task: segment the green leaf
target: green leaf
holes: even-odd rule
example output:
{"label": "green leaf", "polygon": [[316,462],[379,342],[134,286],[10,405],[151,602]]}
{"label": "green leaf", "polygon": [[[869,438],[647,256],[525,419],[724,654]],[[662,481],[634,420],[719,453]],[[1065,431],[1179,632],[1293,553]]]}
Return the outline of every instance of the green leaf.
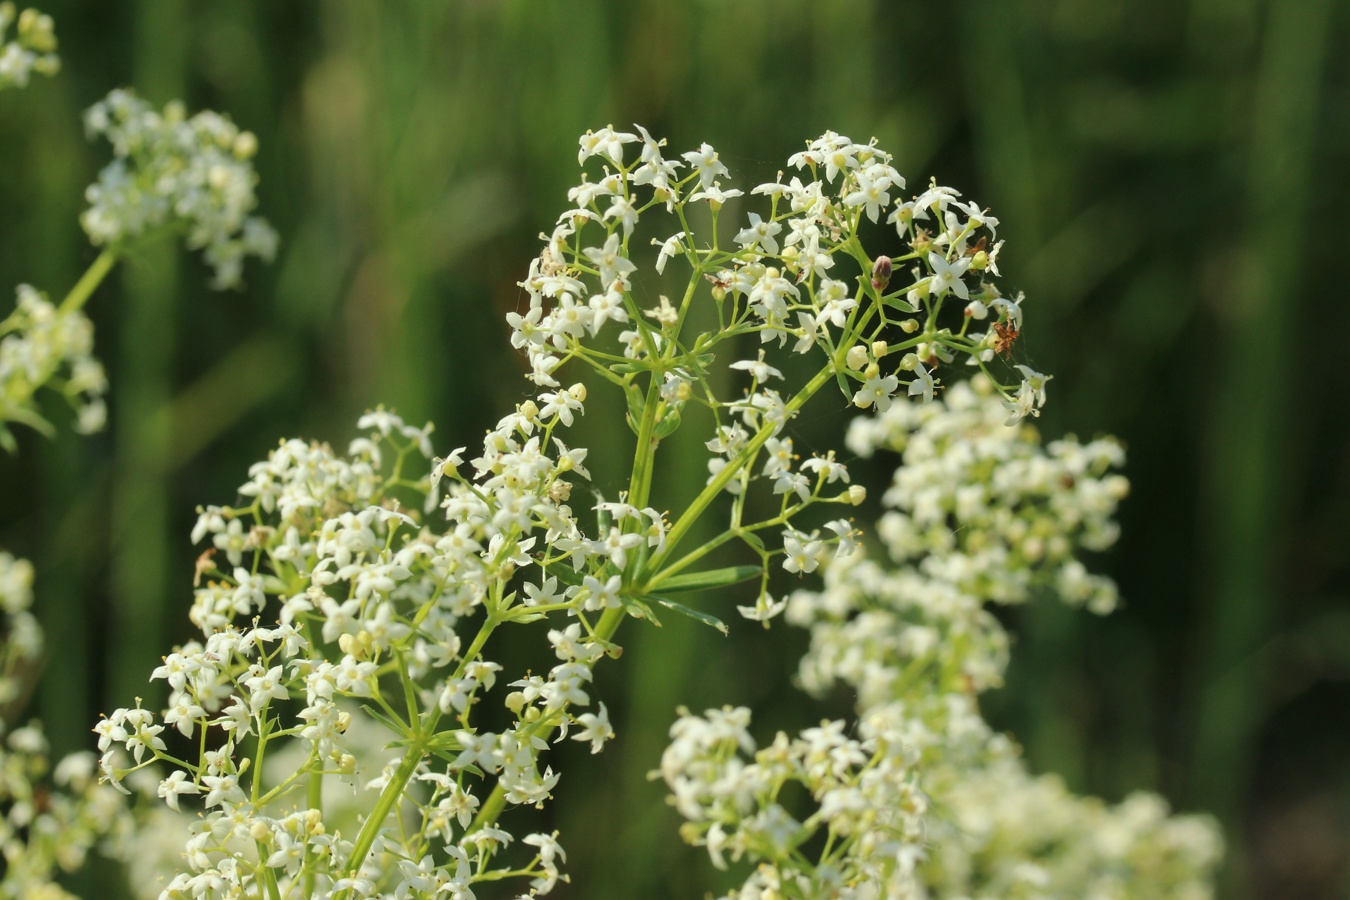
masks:
{"label": "green leaf", "polygon": [[645,406],[646,400],[644,392],[636,385],[628,384],[625,391],[628,413],[635,421],[641,419]]}
{"label": "green leaf", "polygon": [[724,568],[677,575],[660,582],[660,589],[666,593],[719,588],[743,582],[759,577],[762,573],[762,567],[755,565],[743,565]]}
{"label": "green leaf", "polygon": [[905,300],[898,294],[883,296],[883,301],[885,305],[893,307],[905,313],[916,313],[918,309]]}
{"label": "green leaf", "polygon": [[835,376],[839,387],[847,403],[852,403],[853,391],[851,393],[847,380],[842,371],[836,370]]}
{"label": "green leaf", "polygon": [[634,617],[648,621],[657,627],[661,627],[661,623],[649,605],[642,600],[635,598],[621,595],[620,599],[628,613]]}
{"label": "green leaf", "polygon": [[679,409],[674,407],[668,407],[661,419],[656,425],[653,436],[658,440],[664,439],[673,433],[681,425],[681,415]]}
{"label": "green leaf", "polygon": [[709,614],[669,599],[651,594],[649,598],[665,608],[689,617],[714,628],[724,635],[729,633],[727,626],[719,619]]}
{"label": "green leaf", "polygon": [[551,576],[556,578],[564,584],[571,586],[580,586],[583,581],[583,576],[572,569],[567,565],[559,564],[545,570],[545,577]]}
{"label": "green leaf", "polygon": [[761,553],[766,553],[767,549],[762,539],[754,532],[746,531],[738,535],[744,542],[756,550]]}
{"label": "green leaf", "polygon": [[398,735],[405,736],[409,733],[408,726],[401,722],[390,718],[388,715],[370,704],[362,704],[362,708],[369,714],[392,732]]}

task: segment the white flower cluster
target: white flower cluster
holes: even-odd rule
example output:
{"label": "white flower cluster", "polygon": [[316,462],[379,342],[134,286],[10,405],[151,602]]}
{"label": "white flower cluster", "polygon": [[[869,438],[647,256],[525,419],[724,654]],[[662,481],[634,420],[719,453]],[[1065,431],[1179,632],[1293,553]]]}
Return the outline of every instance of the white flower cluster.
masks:
{"label": "white flower cluster", "polygon": [[[993,282],[1002,241],[995,241],[997,220],[952,189],[935,185],[906,201],[898,198],[906,183],[882,149],[829,132],[789,159],[789,165],[810,175],[758,185],[750,193],[768,199],[766,215],[752,212],[733,240],[736,249],[719,249],[716,239],[704,246],[690,233],[684,207],[706,202],[715,222],[722,206],[745,192],[721,185],[729,172],[710,145],[683,154],[684,163],[663,158],[660,143],[639,127],[640,136],[607,128],[582,136],[579,162],[598,157],[606,163],[601,180],[583,183],[568,194],[578,207],[563,214],[525,284],[531,299],[528,314],[511,316],[515,346],[527,349],[536,383],[555,385],[551,373],[563,359],[578,355],[585,336],[594,336],[611,320],[629,327],[618,336],[627,357],[639,362],[667,357],[668,330],[681,325],[689,296],[676,307],[663,297],[658,308],[639,311],[631,297],[630,278],[639,266],[629,258],[629,241],[642,213],[662,205],[682,229],[661,241],[654,267],[659,274],[678,255],[712,283],[720,333],[706,336],[701,351],[744,333],[758,333],[760,343],[782,347],[791,338],[793,352],[806,353],[819,344],[833,356],[837,381],[858,407],[887,409],[907,376],[906,394],[931,400],[938,383],[935,370],[961,356],[985,370],[998,352],[1008,353],[1022,325],[1021,298],[1005,298]],[[761,358],[737,365],[755,379],[743,402],[728,405],[747,416],[781,416],[782,400],[768,384],[782,375]],[[663,393],[675,412],[698,389],[707,390],[695,356],[667,371]],[[1019,386],[1002,388],[1015,417],[1032,415],[1043,402],[1046,377],[1024,366]],[[864,217],[875,224],[884,215],[909,252],[891,255],[865,253],[858,232]],[[580,234],[591,223],[605,226],[604,245],[590,247]],[[912,262],[910,281],[892,286],[896,265]],[[893,347],[885,338],[896,330],[914,337]],[[954,311],[958,328],[942,319],[944,306]],[[637,159],[625,160],[625,146],[637,144]],[[987,332],[973,330],[972,323],[991,322]]]}
{"label": "white flower cluster", "polygon": [[39,389],[46,386],[60,392],[76,410],[76,430],[87,433],[102,429],[106,418],[106,406],[103,398],[107,385],[103,366],[92,354],[94,325],[79,309],[58,307],[31,286],[21,285],[17,290],[16,308],[0,324],[0,444],[13,451],[13,438],[7,427],[8,423],[17,422],[50,434],[51,428],[37,408],[33,397]]}
{"label": "white flower cluster", "polygon": [[[829,852],[817,865],[797,867],[761,862],[734,896],[748,900],[766,897],[906,897],[924,844],[923,819],[928,804],[913,771],[915,754],[886,722],[864,723],[857,738],[850,736],[845,721],[824,722],[792,739],[780,731],[771,745],[758,749],[749,732],[750,710],[725,708],[694,717],[685,709],[671,730],[672,741],[662,756],[660,773],[672,791],[671,803],[688,820],[681,833],[688,842],[706,847],[715,866],[727,869],[727,858],[766,861],[799,858],[802,846],[825,834]],[[811,799],[809,814],[795,814],[779,802],[791,786],[803,787]]]}
{"label": "white flower cluster", "polygon": [[3,727],[3,711],[22,698],[39,663],[43,649],[42,629],[31,612],[34,571],[31,563],[0,550],[0,727]]}
{"label": "white flower cluster", "polygon": [[[583,181],[524,283],[530,307],[510,316],[514,345],[526,351],[537,393],[499,421],[472,460],[463,447],[432,463],[429,479],[413,461],[431,456],[430,428],[413,428],[385,410],[367,414],[347,455],[292,439],[251,469],[240,506],[203,508],[193,538],[213,545],[201,558],[192,617],[203,638],[175,650],[153,674],[170,688],[166,708],[118,708],[97,726],[105,776],[116,784],[138,769],[160,768],[159,795],[169,807],[201,811],[163,896],[302,892],[309,896],[472,896],[472,884],[509,878],[526,880],[531,895],[548,893],[560,879],[564,853],[553,834],[515,835],[498,822],[511,805],[543,805],[560,782],[544,755],[550,741],[571,738],[598,752],[613,735],[605,705],[592,697],[593,672],[626,616],[653,620],[671,610],[726,629],[716,617],[678,602],[677,595],[758,578],[760,599],[741,614],[767,622],[787,605],[768,593],[770,573],[779,568],[800,576],[855,548],[857,532],[846,518],[807,526],[802,514],[819,503],[859,504],[864,495],[831,450],[800,460],[784,427],[822,387],[865,383],[889,351],[885,335],[897,331],[902,370],[924,373],[960,350],[982,365],[983,339],[936,324],[943,296],[971,294],[965,282],[924,274],[902,292],[887,292],[857,233],[862,218],[880,214],[884,201],[853,196],[865,185],[901,184],[881,150],[826,136],[847,158],[796,160],[829,179],[764,186],[770,207],[761,238],[739,237],[733,250],[719,249],[715,218],[737,191],[721,186],[726,170],[708,146],[667,161],[657,140],[604,129],[581,138],[581,163],[599,157],[603,178]],[[856,743],[854,762],[827,775],[814,768],[827,742],[844,735],[827,725],[790,750],[781,775],[832,790],[824,820],[839,825],[855,803],[915,838],[893,802],[910,794],[896,784],[911,760],[883,728]],[[566,445],[560,434],[585,413],[588,387],[556,377],[568,360],[581,361],[624,395],[637,445],[627,491],[579,514],[570,506],[575,479],[589,479],[586,449]],[[652,499],[657,448],[690,415],[709,426],[709,483],[683,510],[664,512]],[[642,267],[629,256],[639,217],[655,209],[683,225],[648,266],[657,278],[674,252],[691,268],[681,301],[638,308],[633,282]],[[952,192],[938,193],[910,218],[941,215],[949,228],[913,256],[923,268],[937,258],[978,273],[991,267],[968,240],[988,219],[949,216]],[[556,663],[546,673],[508,672],[484,652],[498,628],[540,621]],[[327,778],[363,782],[378,794],[354,833],[327,821],[318,786]],[[356,715],[381,725],[399,755],[372,759],[347,740]],[[827,356],[813,378],[794,386],[767,355],[814,350]],[[727,529],[694,549],[682,543],[714,504],[731,506]],[[745,545],[754,564],[709,570],[695,565],[722,544]],[[710,334],[685,333],[694,302],[713,304],[723,327]],[[760,486],[778,511],[757,522],[747,514],[746,497]],[[738,395],[720,398],[712,388],[730,375],[750,382]],[[687,222],[707,204],[713,229],[702,240]],[[288,753],[298,767],[280,775],[258,762]],[[481,709],[490,698],[500,704],[489,728]],[[624,147],[641,142],[639,159],[624,164]],[[749,354],[737,352],[740,335],[756,335]],[[602,333],[609,321],[628,327],[617,336]],[[892,318],[922,308],[926,320]],[[771,548],[762,535],[777,532],[783,545]],[[996,303],[983,279],[973,289]]]}
{"label": "white flower cluster", "polygon": [[[828,573],[827,584],[839,578],[839,592],[797,594],[788,611],[796,624],[812,625],[813,649],[803,662],[802,681],[813,692],[841,679],[859,687],[864,708],[885,701],[900,673],[895,659],[924,660],[940,671],[958,673],[972,691],[1000,686],[1008,652],[1006,632],[984,605],[1022,603],[1043,592],[1103,614],[1115,607],[1118,591],[1109,579],[1089,573],[1077,556],[1080,550],[1103,550],[1116,540],[1115,511],[1129,489],[1124,477],[1112,471],[1123,463],[1123,449],[1109,437],[1082,444],[1070,438],[1043,446],[1033,428],[1009,428],[987,382],[978,379],[952,387],[941,404],[897,404],[879,417],[854,420],[846,441],[851,451],[866,458],[881,448],[901,454],[877,529],[890,554],[889,565],[859,556]],[[863,604],[858,594],[880,599]]]}
{"label": "white flower cluster", "polygon": [[[811,629],[811,647],[801,664],[801,681],[813,693],[843,685],[856,692],[858,733],[886,733],[913,754],[911,767],[891,775],[908,789],[922,792],[922,845],[909,848],[915,854],[912,880],[903,887],[867,878],[850,883],[838,896],[1195,899],[1212,897],[1211,875],[1222,848],[1214,822],[1204,817],[1169,817],[1165,801],[1140,793],[1116,807],[1070,794],[1054,777],[1035,777],[1028,772],[1014,744],[992,732],[979,713],[978,694],[1002,682],[1009,637],[985,604],[1021,602],[1042,594],[1106,612],[1116,600],[1114,585],[1087,572],[1075,555],[1113,541],[1115,508],[1126,483],[1110,471],[1122,461],[1118,444],[1105,439],[1085,445],[1066,439],[1043,448],[1032,428],[1006,428],[1004,407],[990,385],[980,380],[950,388],[944,402],[922,405],[899,401],[873,421],[856,422],[848,439],[853,452],[868,455],[883,447],[903,453],[879,531],[891,560],[887,564],[858,553],[828,564],[823,591],[794,591],[787,611],[789,622]],[[820,868],[832,873],[851,865],[869,828],[831,836],[819,861],[805,862],[797,843],[752,857],[760,864],[748,885],[770,872],[777,881],[810,883]],[[748,821],[771,807],[763,795],[745,794],[738,817]],[[698,827],[706,820],[679,806],[679,767],[667,775],[680,809]]]}
{"label": "white flower cluster", "polygon": [[[591,667],[604,650],[575,624],[549,633],[559,664],[546,675],[519,679],[503,703],[518,718],[513,729],[494,734],[471,725],[473,709],[496,684],[502,666],[481,657],[482,644],[498,624],[539,618],[566,595],[578,611],[619,603],[614,589],[593,580],[558,591],[556,578],[535,588],[529,600],[510,589],[514,571],[532,565],[530,533],[568,514],[554,498],[561,474],[583,471],[584,451],[562,449],[550,460],[536,436],[499,459],[499,473],[470,488],[455,482],[445,503],[451,524],[436,532],[399,508],[395,495],[424,495],[430,484],[404,471],[430,456],[429,427],[420,430],[381,410],[361,418],[371,436],[355,440],[345,458],[320,445],[288,440],[254,468],[239,492],[252,501],[245,509],[203,508],[193,537],[215,545],[202,559],[192,616],[204,639],[176,649],[153,674],[170,686],[169,704],[158,716],[139,707],[118,709],[97,725],[104,772],[114,784],[158,758],[172,765],[157,792],[170,807],[202,809],[184,845],[186,868],[165,885],[164,895],[247,896],[270,884],[311,896],[471,896],[472,881],[506,874],[529,880],[531,892],[547,893],[560,877],[561,849],[550,834],[515,835],[474,821],[489,798],[479,779],[493,775],[503,803],[540,804],[547,799],[559,776],[537,760],[554,728],[597,749],[612,735],[603,703],[586,713]],[[360,782],[389,798],[369,809],[357,834],[330,829],[319,807],[296,808],[309,786],[327,777]],[[372,718],[417,750],[389,763],[363,755],[347,738],[354,714]],[[300,768],[267,779],[254,760],[283,752],[294,741],[304,747]],[[168,751],[170,740],[201,740],[214,736],[196,764],[187,764]],[[529,849],[525,857],[489,876],[488,860],[514,842]],[[516,427],[537,428],[518,416],[488,440],[498,454]],[[478,638],[466,644],[459,633],[477,617]],[[406,832],[396,822],[416,816],[426,827]],[[456,463],[437,460],[437,479],[444,481]],[[367,704],[356,714],[343,697]],[[260,626],[263,611],[274,625]]]}
{"label": "white flower cluster", "polygon": [[114,158],[85,193],[90,206],[81,216],[81,223],[93,244],[122,248],[139,239],[167,233],[182,233],[189,249],[203,249],[206,260],[214,269],[214,287],[223,288],[239,285],[245,257],[254,255],[270,261],[276,251],[277,235],[266,221],[250,214],[256,205],[255,188],[257,177],[251,161],[258,146],[253,133],[239,130],[227,117],[206,110],[188,118],[181,102],[170,103],[161,113],[128,89],[115,90],[87,111],[84,122],[91,137],[104,136],[112,143]]}
{"label": "white flower cluster", "polygon": [[60,873],[78,870],[90,850],[102,842],[126,836],[132,823],[117,791],[97,783],[96,757],[88,752],[68,755],[52,770],[46,739],[38,721],[13,729],[12,723],[24,704],[41,667],[43,632],[32,613],[33,565],[0,550],[0,859],[0,897],[68,897],[55,880]]}
{"label": "white flower cluster", "polygon": [[[60,70],[60,60],[56,54],[57,44],[51,17],[30,8],[16,15],[16,8],[12,2],[0,2],[0,89],[26,86],[32,73],[51,76]],[[13,40],[6,40],[6,33],[10,26],[16,23],[16,34]]]}
{"label": "white flower cluster", "polygon": [[922,869],[927,898],[1014,897],[1032,900],[1077,897],[1129,900],[1156,898],[1170,900],[1210,900],[1214,895],[1210,876],[1222,853],[1222,843],[1215,822],[1204,816],[1173,816],[1162,797],[1140,791],[1113,806],[1094,798],[1074,795],[1053,775],[1033,777],[1009,745],[1004,753],[993,753],[985,765],[949,772],[934,802],[944,815],[929,817],[930,857]]}
{"label": "white flower cluster", "polygon": [[0,850],[5,864],[0,870],[0,897],[64,899],[73,897],[59,886],[59,875],[80,869],[90,851],[101,845],[117,845],[128,838],[132,824],[118,792],[98,781],[95,755],[86,752],[68,755],[53,770],[49,768],[47,742],[39,725],[33,724],[0,735]]}

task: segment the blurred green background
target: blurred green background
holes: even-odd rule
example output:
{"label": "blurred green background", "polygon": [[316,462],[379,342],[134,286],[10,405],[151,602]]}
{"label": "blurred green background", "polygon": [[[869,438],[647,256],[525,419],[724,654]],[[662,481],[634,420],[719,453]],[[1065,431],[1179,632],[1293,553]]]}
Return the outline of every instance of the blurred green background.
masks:
{"label": "blurred green background", "polygon": [[[210,293],[201,263],[169,248],[129,260],[89,304],[111,380],[111,429],[93,438],[47,441],[25,434],[20,457],[0,459],[0,546],[34,559],[51,658],[35,707],[59,751],[86,746],[96,713],[156,693],[145,677],[172,643],[186,638],[194,549],[187,540],[197,504],[232,502],[247,469],[285,434],[346,443],[360,411],[383,402],[413,420],[434,419],[441,450],[473,441],[527,391],[501,319],[520,299],[516,286],[576,178],[575,137],[589,127],[640,122],[681,151],[711,141],[744,187],[770,176],[789,154],[826,129],[883,142],[915,188],[933,175],[999,215],[1004,287],[1027,292],[1026,361],[1055,375],[1042,425],[1046,435],[1115,433],[1127,443],[1132,484],[1119,547],[1095,564],[1120,582],[1128,606],[1106,619],[1050,607],[1019,611],[1010,686],[991,698],[990,717],[1019,738],[1036,770],[1062,772],[1073,788],[1117,800],[1136,787],[1160,790],[1179,808],[1220,815],[1230,843],[1222,895],[1237,898],[1350,897],[1350,394],[1343,385],[1350,310],[1339,271],[1350,157],[1347,3],[1331,0],[974,0],[960,4],[823,0],[360,2],[51,2],[66,70],[0,101],[0,284],[30,282],[59,297],[95,255],[76,224],[84,190],[108,155],[84,140],[79,114],[116,85],[223,111],[260,137],[261,208],[283,235],[277,264],[249,267],[245,292]],[[742,625],[729,638],[675,621],[660,631],[626,626],[624,659],[602,673],[600,691],[620,720],[620,739],[600,758],[569,747],[553,819],[569,852],[573,897],[696,897],[717,883],[700,852],[681,846],[660,785],[648,783],[676,705],[751,704],[762,728],[799,727],[847,706],[805,703],[787,687],[803,635]],[[584,440],[620,461],[628,432],[592,412]],[[803,426],[815,440],[836,442],[846,413],[825,402]]]}

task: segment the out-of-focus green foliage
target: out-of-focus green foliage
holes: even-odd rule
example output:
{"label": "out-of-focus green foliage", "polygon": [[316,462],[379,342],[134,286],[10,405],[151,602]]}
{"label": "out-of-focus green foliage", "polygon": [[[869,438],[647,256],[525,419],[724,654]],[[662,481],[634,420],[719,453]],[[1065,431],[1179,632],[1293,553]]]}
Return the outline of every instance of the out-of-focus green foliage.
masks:
{"label": "out-of-focus green foliage", "polygon": [[[1345,715],[1350,658],[1350,394],[1339,386],[1350,313],[1336,282],[1348,166],[1346,4],[1335,0],[985,0],[960,4],[825,0],[486,2],[70,2],[46,3],[62,41],[63,73],[0,96],[0,297],[28,282],[59,296],[93,257],[77,217],[106,150],[83,139],[80,112],[121,83],[158,105],[175,97],[224,111],[258,136],[261,210],[282,233],[277,265],[245,269],[246,291],[209,293],[198,261],[165,249],[134,259],[88,304],[111,383],[109,434],[55,443],[23,433],[24,453],[1,464],[0,544],[37,562],[37,609],[61,663],[48,669],[36,703],[56,751],[87,745],[96,712],[157,690],[145,681],[159,654],[184,636],[194,554],[187,538],[197,504],[230,502],[246,467],[285,435],[345,442],[357,411],[383,401],[412,420],[435,419],[442,448],[471,442],[524,393],[502,319],[521,299],[516,285],[566,194],[577,134],[592,126],[641,122],[680,149],[710,140],[743,185],[764,179],[806,138],[830,128],[857,138],[881,137],[913,185],[935,175],[999,215],[1004,280],[1028,293],[1020,360],[1055,375],[1044,431],[1118,434],[1128,445],[1134,494],[1124,507],[1122,544],[1100,566],[1119,580],[1127,607],[1104,621],[1043,606],[1020,620],[1009,687],[993,698],[995,722],[1020,736],[1035,767],[1064,773],[1071,787],[1118,799],[1133,788],[1158,788],[1183,809],[1213,809],[1230,829],[1229,897],[1344,897],[1350,879],[1350,743],[1333,725]],[[659,785],[647,783],[677,705],[749,704],[765,727],[802,726],[828,713],[786,692],[801,635],[741,626],[728,639],[674,620],[660,631],[632,628],[622,663],[601,676],[621,737],[601,758],[568,760],[553,825],[564,831],[575,881],[567,897],[693,897],[718,884],[697,851],[681,846]],[[627,453],[620,410],[590,409],[593,455]],[[801,446],[842,429],[844,410],[821,410],[797,429]],[[616,844],[641,865],[600,867]],[[667,477],[702,480],[671,452]],[[624,693],[644,696],[642,716],[627,716]]]}

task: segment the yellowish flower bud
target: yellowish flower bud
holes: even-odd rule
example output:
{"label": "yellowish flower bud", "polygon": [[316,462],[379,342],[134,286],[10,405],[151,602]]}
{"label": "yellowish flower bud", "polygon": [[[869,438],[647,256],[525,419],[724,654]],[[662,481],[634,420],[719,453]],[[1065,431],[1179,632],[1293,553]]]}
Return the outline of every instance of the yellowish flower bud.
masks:
{"label": "yellowish flower bud", "polygon": [[246,160],[251,158],[257,153],[258,143],[256,136],[252,132],[244,131],[239,134],[234,140],[232,150],[235,157],[241,160]]}

